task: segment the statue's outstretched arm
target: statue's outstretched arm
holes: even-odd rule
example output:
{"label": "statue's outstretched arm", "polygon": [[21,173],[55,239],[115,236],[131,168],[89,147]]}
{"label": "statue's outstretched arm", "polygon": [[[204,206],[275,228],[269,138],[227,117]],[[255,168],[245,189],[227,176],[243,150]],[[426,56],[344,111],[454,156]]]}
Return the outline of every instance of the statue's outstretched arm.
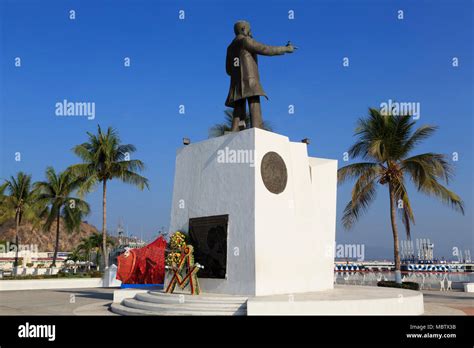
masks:
{"label": "statue's outstretched arm", "polygon": [[253,53],[261,55],[272,56],[277,55],[281,55],[288,52],[288,47],[286,46],[272,46],[263,44],[256,41],[250,38],[245,38],[243,42],[244,48]]}

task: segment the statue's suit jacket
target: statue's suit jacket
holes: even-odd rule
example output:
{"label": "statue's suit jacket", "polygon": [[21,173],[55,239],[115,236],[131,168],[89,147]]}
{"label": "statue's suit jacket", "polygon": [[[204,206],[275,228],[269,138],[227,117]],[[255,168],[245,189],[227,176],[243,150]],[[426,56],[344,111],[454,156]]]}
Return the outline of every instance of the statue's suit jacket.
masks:
{"label": "statue's suit jacket", "polygon": [[286,46],[270,46],[262,44],[254,40],[250,37],[242,35],[237,35],[227,49],[226,64],[226,72],[231,78],[229,92],[226,100],[225,105],[229,107],[234,107],[236,101],[254,96],[263,96],[267,97],[260,83],[258,68],[257,54],[271,56],[284,54],[286,50]]}

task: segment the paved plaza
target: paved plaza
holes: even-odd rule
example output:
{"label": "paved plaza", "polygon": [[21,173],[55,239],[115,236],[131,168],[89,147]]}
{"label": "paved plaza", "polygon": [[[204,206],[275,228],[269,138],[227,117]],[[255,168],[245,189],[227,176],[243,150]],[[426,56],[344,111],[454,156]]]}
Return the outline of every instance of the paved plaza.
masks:
{"label": "paved plaza", "polygon": [[470,293],[455,291],[450,292],[430,291],[422,291],[424,296],[425,311],[425,315],[474,315],[474,293]]}
{"label": "paved plaza", "polygon": [[113,288],[90,288],[88,289],[74,289],[40,290],[6,291],[0,292],[0,315],[116,315],[109,311],[109,307],[113,299]]}
{"label": "paved plaza", "polygon": [[[47,290],[0,291],[0,315],[116,315],[109,310],[112,301],[114,288],[92,288],[90,289],[71,289]],[[423,291],[425,310],[425,315],[474,315],[474,294],[454,291],[455,292]]]}

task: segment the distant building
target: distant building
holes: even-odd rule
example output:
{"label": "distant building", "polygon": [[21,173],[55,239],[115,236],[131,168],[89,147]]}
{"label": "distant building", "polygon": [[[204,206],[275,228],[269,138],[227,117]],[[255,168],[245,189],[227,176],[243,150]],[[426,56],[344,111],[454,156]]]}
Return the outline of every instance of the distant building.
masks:
{"label": "distant building", "polygon": [[[36,250],[19,250],[18,253],[19,267],[24,268],[47,268],[51,266],[53,259],[54,252],[40,252]],[[0,270],[5,271],[12,271],[14,263],[16,256],[16,251],[9,251],[5,252],[0,252]],[[62,267],[67,258],[69,254],[68,252],[58,252],[56,263],[56,267]]]}

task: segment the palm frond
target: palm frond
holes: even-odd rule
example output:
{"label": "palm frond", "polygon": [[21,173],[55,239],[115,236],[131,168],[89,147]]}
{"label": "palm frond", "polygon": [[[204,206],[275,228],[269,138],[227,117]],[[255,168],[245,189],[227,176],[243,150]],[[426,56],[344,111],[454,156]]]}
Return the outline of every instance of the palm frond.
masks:
{"label": "palm frond", "polygon": [[437,181],[433,179],[424,182],[422,186],[419,189],[419,191],[428,195],[436,197],[443,203],[462,213],[464,216],[464,203],[460,197],[455,192],[451,191]]}
{"label": "palm frond", "polygon": [[149,183],[148,179],[134,172],[128,170],[124,170],[124,171],[120,173],[120,179],[124,182],[132,184],[136,186],[141,190],[142,190],[146,187],[148,190],[149,188]]}
{"label": "palm frond", "polygon": [[408,172],[419,189],[423,186],[425,182],[429,182],[432,180],[442,179],[447,184],[453,175],[453,169],[443,154],[429,153],[419,154],[405,159],[401,161],[402,168]]}
{"label": "palm frond", "polygon": [[376,196],[376,183],[374,179],[366,178],[368,177],[361,176],[357,181],[352,191],[352,198],[346,206],[343,213],[342,220],[343,226],[347,229],[352,228],[355,223],[360,217],[363,213],[367,211],[369,206],[374,200]]}
{"label": "palm frond", "polygon": [[350,164],[339,169],[338,170],[338,184],[342,184],[347,180],[355,179],[361,176],[369,176],[375,178],[379,173],[379,168],[382,166],[377,163],[369,162],[363,162],[359,163]]}
{"label": "palm frond", "polygon": [[[394,191],[395,203],[397,207],[397,212],[400,217],[405,228],[407,238],[411,238],[411,224],[415,223],[414,215],[409,198],[408,193],[404,184],[403,179],[402,179],[392,182],[392,186]],[[400,208],[399,204],[400,200],[402,204]]]}
{"label": "palm frond", "polygon": [[438,128],[439,127],[428,125],[424,125],[420,127],[404,142],[404,143],[402,147],[403,148],[402,152],[402,156],[406,156],[414,147],[424,140],[430,137]]}

